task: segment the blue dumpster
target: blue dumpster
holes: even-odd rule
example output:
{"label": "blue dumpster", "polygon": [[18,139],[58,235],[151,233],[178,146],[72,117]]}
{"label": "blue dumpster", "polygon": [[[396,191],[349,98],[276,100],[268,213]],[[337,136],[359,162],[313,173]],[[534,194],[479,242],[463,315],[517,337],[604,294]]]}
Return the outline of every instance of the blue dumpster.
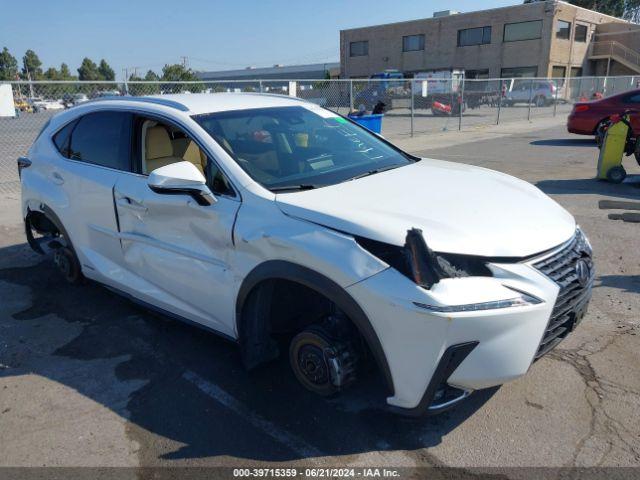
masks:
{"label": "blue dumpster", "polygon": [[348,117],[357,123],[375,133],[381,134],[382,122],[383,114],[371,114],[369,115],[363,115],[359,116],[355,115],[348,115]]}

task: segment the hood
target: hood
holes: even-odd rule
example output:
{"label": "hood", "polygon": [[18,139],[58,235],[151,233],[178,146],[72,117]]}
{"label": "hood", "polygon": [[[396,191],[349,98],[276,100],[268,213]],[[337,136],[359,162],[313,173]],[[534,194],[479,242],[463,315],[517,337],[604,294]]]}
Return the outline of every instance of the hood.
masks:
{"label": "hood", "polygon": [[524,257],[550,249],[570,239],[576,228],[574,218],[553,200],[531,184],[505,174],[474,166],[430,159],[424,159],[416,163],[359,179],[313,190],[276,195],[276,203],[285,214],[351,234],[399,246],[404,245],[407,229],[420,228],[429,247],[435,251],[492,257]]}

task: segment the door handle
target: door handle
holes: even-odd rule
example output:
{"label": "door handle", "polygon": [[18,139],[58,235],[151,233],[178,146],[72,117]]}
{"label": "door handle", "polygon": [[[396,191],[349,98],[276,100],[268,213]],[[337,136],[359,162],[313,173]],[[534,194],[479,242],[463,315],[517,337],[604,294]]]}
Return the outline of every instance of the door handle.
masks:
{"label": "door handle", "polygon": [[54,171],[51,175],[52,179],[55,184],[60,185],[64,183],[64,179],[60,173]]}
{"label": "door handle", "polygon": [[116,202],[118,206],[132,210],[145,213],[149,210],[145,207],[143,203],[129,197],[125,197],[119,198]]}

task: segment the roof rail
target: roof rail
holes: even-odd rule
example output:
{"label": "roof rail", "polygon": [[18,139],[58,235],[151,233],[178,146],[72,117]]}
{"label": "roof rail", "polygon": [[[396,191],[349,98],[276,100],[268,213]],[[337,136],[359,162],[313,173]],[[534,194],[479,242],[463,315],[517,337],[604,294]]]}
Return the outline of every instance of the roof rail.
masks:
{"label": "roof rail", "polygon": [[109,96],[101,97],[91,100],[93,102],[97,101],[120,100],[132,101],[148,103],[174,108],[181,111],[186,112],[190,110],[183,104],[174,100],[166,99],[159,97],[128,96],[115,96]]}

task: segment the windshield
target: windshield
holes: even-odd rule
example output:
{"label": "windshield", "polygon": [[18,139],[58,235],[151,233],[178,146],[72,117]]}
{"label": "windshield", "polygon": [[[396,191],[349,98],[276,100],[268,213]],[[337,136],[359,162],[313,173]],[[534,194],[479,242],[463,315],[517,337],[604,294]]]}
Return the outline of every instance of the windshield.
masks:
{"label": "windshield", "polygon": [[392,168],[412,163],[412,159],[393,148],[365,129],[325,109],[311,105],[238,110],[199,115],[193,117],[235,160],[251,177],[265,187],[274,191],[280,191],[322,187]]}

